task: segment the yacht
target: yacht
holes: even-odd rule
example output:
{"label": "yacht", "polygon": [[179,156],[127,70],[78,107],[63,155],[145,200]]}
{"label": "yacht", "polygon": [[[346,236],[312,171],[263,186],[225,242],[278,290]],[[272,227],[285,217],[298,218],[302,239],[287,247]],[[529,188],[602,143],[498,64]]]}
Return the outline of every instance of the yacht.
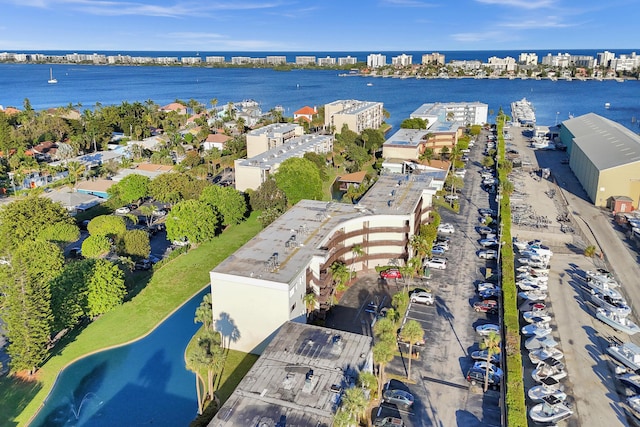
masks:
{"label": "yacht", "polygon": [[540,310],[534,310],[528,311],[523,313],[523,320],[528,323],[543,322],[549,322],[551,319],[551,315],[544,309]]}
{"label": "yacht", "polygon": [[625,317],[631,313],[631,309],[625,300],[617,291],[608,288],[603,290],[595,289],[590,289],[591,301],[597,306],[611,311]]}
{"label": "yacht", "polygon": [[54,78],[52,74],[52,68],[50,68],[50,79],[48,81],[49,84],[56,84],[58,82],[57,79]]}
{"label": "yacht", "polygon": [[543,402],[531,408],[529,412],[530,418],[535,422],[549,424],[554,424],[565,419],[570,417],[574,412],[559,399],[553,396],[543,397]]}
{"label": "yacht", "polygon": [[549,335],[553,330],[549,327],[549,323],[545,322],[535,322],[537,323],[532,323],[521,328],[521,334],[525,336],[534,336],[543,337]]}
{"label": "yacht", "polygon": [[547,347],[543,347],[529,352],[529,358],[532,363],[536,365],[545,360],[549,358],[552,358],[556,360],[561,360],[564,356],[563,352],[556,348]]}
{"label": "yacht", "polygon": [[640,327],[628,318],[628,316],[622,316],[615,312],[608,310],[604,308],[598,308],[596,314],[596,318],[607,324],[613,328],[621,332],[625,333],[629,335],[633,335],[640,332]]}
{"label": "yacht", "polygon": [[634,372],[640,369],[640,346],[637,345],[631,342],[625,343],[614,343],[609,346],[607,350],[607,353],[616,360]]}
{"label": "yacht", "polygon": [[558,360],[550,357],[538,363],[537,367],[534,370],[531,375],[532,379],[538,383],[541,383],[542,380],[546,378],[553,378],[556,380],[564,379],[567,375],[564,364]]}
{"label": "yacht", "polygon": [[528,390],[527,396],[534,402],[543,402],[544,397],[553,396],[559,400],[564,401],[567,396],[559,382],[559,381],[553,378],[546,378],[538,385],[534,386]]}
{"label": "yacht", "polygon": [[531,301],[542,301],[546,299],[548,295],[545,291],[539,290],[532,290],[530,291],[523,291],[518,293],[518,296],[523,299]]}
{"label": "yacht", "polygon": [[557,346],[559,342],[555,341],[551,336],[540,337],[535,336],[528,338],[525,342],[525,348],[530,351],[533,351],[538,349],[547,348],[553,348]]}

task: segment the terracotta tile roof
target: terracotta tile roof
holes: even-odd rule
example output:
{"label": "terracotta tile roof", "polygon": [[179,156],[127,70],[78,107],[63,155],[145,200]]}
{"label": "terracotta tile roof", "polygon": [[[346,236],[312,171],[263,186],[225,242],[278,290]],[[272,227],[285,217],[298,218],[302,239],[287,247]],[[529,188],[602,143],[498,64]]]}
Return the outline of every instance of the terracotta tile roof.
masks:
{"label": "terracotta tile roof", "polygon": [[314,108],[307,106],[306,106],[294,112],[294,115],[316,115],[317,113],[318,112],[314,110]]}
{"label": "terracotta tile roof", "polygon": [[179,103],[174,103],[169,104],[162,107],[161,110],[166,111],[186,111],[187,107]]}
{"label": "terracotta tile roof", "polygon": [[3,110],[3,112],[7,115],[11,115],[20,113],[20,110],[13,107],[8,107]]}
{"label": "terracotta tile roof", "polygon": [[430,167],[443,170],[449,170],[451,165],[451,162],[444,160],[440,160],[432,159],[429,164],[428,160],[424,160],[420,161],[420,164]]}
{"label": "terracotta tile roof", "polygon": [[53,142],[49,141],[45,141],[31,148],[34,153],[37,153],[44,154],[49,153],[54,154],[57,150],[57,145]]}
{"label": "terracotta tile roof", "polygon": [[366,171],[360,171],[352,173],[343,175],[339,177],[338,176],[338,181],[341,182],[345,182],[362,183],[366,176]]}
{"label": "terracotta tile roof", "polygon": [[142,163],[137,166],[137,169],[154,172],[168,172],[172,170],[173,170],[173,166],[167,165],[156,164],[148,163]]}
{"label": "terracotta tile roof", "polygon": [[215,134],[209,134],[206,139],[205,142],[218,143],[224,143],[228,141],[233,138],[226,135],[217,133]]}
{"label": "terracotta tile roof", "polygon": [[110,180],[103,179],[99,179],[94,181],[78,181],[76,188],[81,190],[90,191],[96,191],[105,192],[112,186],[117,182]]}

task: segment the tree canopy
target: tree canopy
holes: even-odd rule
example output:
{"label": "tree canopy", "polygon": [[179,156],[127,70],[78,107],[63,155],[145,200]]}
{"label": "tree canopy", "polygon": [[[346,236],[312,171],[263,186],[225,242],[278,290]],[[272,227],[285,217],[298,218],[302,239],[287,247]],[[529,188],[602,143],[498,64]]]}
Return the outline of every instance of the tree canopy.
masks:
{"label": "tree canopy", "polygon": [[54,317],[53,328],[54,333],[77,325],[81,318],[87,314],[87,291],[88,283],[92,275],[95,263],[95,259],[84,259],[73,262],[67,264],[61,274],[52,280],[51,285],[51,305]]}
{"label": "tree canopy", "polygon": [[256,191],[251,194],[250,199],[251,206],[253,210],[258,210],[262,211],[268,209],[273,209],[277,210],[281,213],[286,210],[287,200],[285,193],[279,189],[275,180],[271,177],[270,177],[258,187]]}
{"label": "tree canopy", "polygon": [[87,290],[87,314],[91,317],[96,317],[112,310],[123,302],[126,291],[124,276],[123,271],[114,264],[107,260],[99,259],[95,261],[93,273],[88,283]]}
{"label": "tree canopy", "polygon": [[114,185],[110,187],[107,191],[110,196],[116,197],[125,204],[128,204],[141,199],[147,196],[149,192],[150,179],[145,176],[137,174],[130,174]]}
{"label": "tree canopy", "polygon": [[111,215],[101,215],[92,219],[87,226],[87,231],[93,236],[101,235],[102,236],[107,236],[113,238],[119,238],[124,235],[126,228],[126,223],[123,217]]}
{"label": "tree canopy", "polygon": [[410,118],[402,121],[401,125],[400,123],[400,128],[405,129],[427,129],[427,127],[428,121],[425,120],[421,118]]}
{"label": "tree canopy", "polygon": [[124,234],[118,245],[118,253],[130,257],[135,260],[144,259],[148,257],[151,250],[149,236],[145,231],[137,229],[132,230],[127,230]]}
{"label": "tree canopy", "polygon": [[247,210],[247,205],[245,195],[231,187],[224,187],[213,185],[203,189],[200,197],[200,201],[204,202],[215,208],[222,215],[222,224],[229,225],[238,224],[244,220]]}
{"label": "tree canopy", "polygon": [[177,203],[183,200],[198,199],[203,189],[207,186],[212,185],[207,180],[197,180],[186,174],[180,173],[165,173],[160,175],[150,182],[149,187],[149,194],[155,199],[167,203]]}
{"label": "tree canopy", "polygon": [[[0,252],[5,253],[10,252],[19,245],[28,240],[49,239],[68,242],[73,241],[79,232],[73,220],[63,206],[44,197],[31,196],[24,199],[18,199],[0,208]],[[61,224],[66,224],[71,227],[65,227]]]}
{"label": "tree canopy", "polygon": [[82,253],[84,257],[89,258],[102,258],[107,256],[111,252],[112,246],[112,242],[110,238],[104,235],[100,234],[92,234],[85,239],[82,244]]}
{"label": "tree canopy", "polygon": [[218,211],[210,205],[204,202],[197,200],[185,200],[174,205],[170,213],[167,217],[166,224],[167,236],[169,240],[180,240],[184,238],[188,239],[191,243],[201,243],[213,239],[216,235],[219,225]]}
{"label": "tree canopy", "polygon": [[322,183],[319,172],[315,164],[306,159],[293,157],[283,161],[274,176],[276,182],[278,186],[286,195],[289,202],[293,205],[303,199],[322,200]]}

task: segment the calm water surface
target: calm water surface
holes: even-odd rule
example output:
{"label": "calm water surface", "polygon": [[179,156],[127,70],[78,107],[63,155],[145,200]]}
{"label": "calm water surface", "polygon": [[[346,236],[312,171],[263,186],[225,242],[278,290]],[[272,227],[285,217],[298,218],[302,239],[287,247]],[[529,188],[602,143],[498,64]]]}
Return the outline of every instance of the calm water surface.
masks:
{"label": "calm water surface", "polygon": [[[105,105],[151,100],[161,105],[180,99],[184,100],[195,99],[207,105],[215,97],[220,105],[252,98],[260,103],[264,112],[280,104],[285,108],[285,115],[292,116],[293,112],[305,105],[318,106],[339,99],[357,99],[383,102],[386,110],[392,115],[388,122],[396,127],[424,102],[446,102],[479,101],[488,104],[495,115],[501,107],[509,114],[511,102],[525,97],[533,102],[539,124],[552,125],[567,118],[593,112],[616,121],[637,131],[640,114],[640,81],[570,81],[487,79],[409,79],[341,77],[333,70],[297,70],[282,72],[266,69],[229,69],[215,68],[53,65],[53,73],[59,83],[55,85],[46,84],[49,77],[49,65],[21,64],[0,64],[0,105],[22,107],[24,99],[28,98],[34,108],[41,109],[79,103],[84,108],[92,108],[98,103]],[[603,105],[608,102],[612,107],[607,110]]]}
{"label": "calm water surface", "polygon": [[126,346],[102,352],[83,359],[71,365],[62,372],[43,409],[31,425],[38,427],[86,426],[99,427],[146,425],[169,426],[186,426],[197,416],[197,400],[195,386],[195,375],[184,367],[184,351],[189,341],[200,325],[193,322],[194,314],[208,288],[190,300],[146,338]]}

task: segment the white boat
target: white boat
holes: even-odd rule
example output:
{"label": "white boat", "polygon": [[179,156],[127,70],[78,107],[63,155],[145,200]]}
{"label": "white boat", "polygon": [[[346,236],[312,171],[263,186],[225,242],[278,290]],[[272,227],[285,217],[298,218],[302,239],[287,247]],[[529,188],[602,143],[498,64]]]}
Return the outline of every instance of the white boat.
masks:
{"label": "white boat", "polygon": [[373,83],[370,82],[365,85],[369,86],[373,86]]}
{"label": "white boat", "polygon": [[519,311],[524,313],[529,311],[538,310],[546,310],[546,306],[543,302],[529,301],[528,300],[524,302],[518,307]]}
{"label": "white boat", "polygon": [[607,288],[603,290],[593,289],[590,290],[591,300],[596,306],[601,307],[616,313],[622,316],[626,316],[631,313],[631,309],[625,300],[620,294],[620,293],[615,290]]}
{"label": "white boat", "polygon": [[563,388],[558,381],[552,378],[547,378],[541,382],[541,384],[534,386],[529,389],[527,394],[530,399],[534,402],[543,402],[544,397],[552,396],[561,401],[566,400],[567,396],[565,392],[564,394]]}
{"label": "white boat", "polygon": [[558,342],[554,340],[551,336],[539,337],[534,336],[529,338],[525,341],[525,348],[530,351],[531,351],[543,348],[553,348],[557,346]]}
{"label": "white boat", "polygon": [[585,280],[588,286],[593,287],[602,287],[615,288],[619,286],[618,282],[615,279],[611,273],[606,270],[602,269],[595,270],[589,270],[585,272]]}
{"label": "white boat", "polygon": [[52,68],[50,68],[50,79],[48,81],[49,84],[56,84],[58,82],[57,79],[54,78],[52,74]]}
{"label": "white boat", "polygon": [[613,328],[621,332],[625,333],[629,335],[633,335],[640,332],[640,327],[628,318],[628,316],[621,316],[616,313],[606,309],[602,308],[598,308],[596,314],[596,318],[607,324]]}
{"label": "white boat", "polygon": [[523,291],[518,293],[518,296],[523,299],[531,301],[541,301],[545,300],[548,296],[546,292],[539,290],[533,290],[531,291]]}
{"label": "white boat", "polygon": [[605,108],[608,109],[610,108],[610,103],[608,102],[607,101],[604,105]]}
{"label": "white boat", "polygon": [[539,283],[533,282],[529,280],[521,280],[516,282],[516,284],[521,291],[538,291],[545,292],[549,289],[546,283]]}
{"label": "white boat", "polygon": [[550,314],[545,310],[532,310],[523,313],[523,320],[528,323],[545,322],[549,322],[552,318]]}
{"label": "white boat", "polygon": [[640,421],[640,395],[631,396],[627,397],[626,402],[625,400],[626,406],[625,408],[629,413],[636,421]]}
{"label": "white boat", "polygon": [[533,274],[529,272],[520,272],[516,277],[517,280],[528,280],[536,282],[544,283],[548,283],[548,276],[541,276]]}
{"label": "white boat", "polygon": [[532,420],[539,423],[554,424],[565,419],[570,417],[574,412],[569,408],[560,400],[552,396],[543,398],[544,402],[536,405],[529,410],[529,415]]}
{"label": "white boat", "polygon": [[538,363],[537,367],[532,372],[531,376],[533,380],[539,383],[546,378],[553,378],[556,380],[564,379],[567,375],[564,364],[558,360],[553,358],[548,358]]}
{"label": "white boat", "polygon": [[549,335],[552,331],[548,323],[544,322],[539,322],[537,323],[532,323],[521,328],[522,335],[528,336],[532,336],[534,335],[539,337],[543,337]]}
{"label": "white boat", "polygon": [[619,344],[612,344],[608,347],[607,352],[609,355],[622,364],[633,371],[640,369],[640,346],[637,345],[631,342]]}
{"label": "white boat", "polygon": [[547,347],[543,347],[529,352],[529,358],[532,363],[536,365],[545,360],[549,358],[552,358],[556,360],[560,360],[564,358],[564,355],[562,351],[556,348]]}

